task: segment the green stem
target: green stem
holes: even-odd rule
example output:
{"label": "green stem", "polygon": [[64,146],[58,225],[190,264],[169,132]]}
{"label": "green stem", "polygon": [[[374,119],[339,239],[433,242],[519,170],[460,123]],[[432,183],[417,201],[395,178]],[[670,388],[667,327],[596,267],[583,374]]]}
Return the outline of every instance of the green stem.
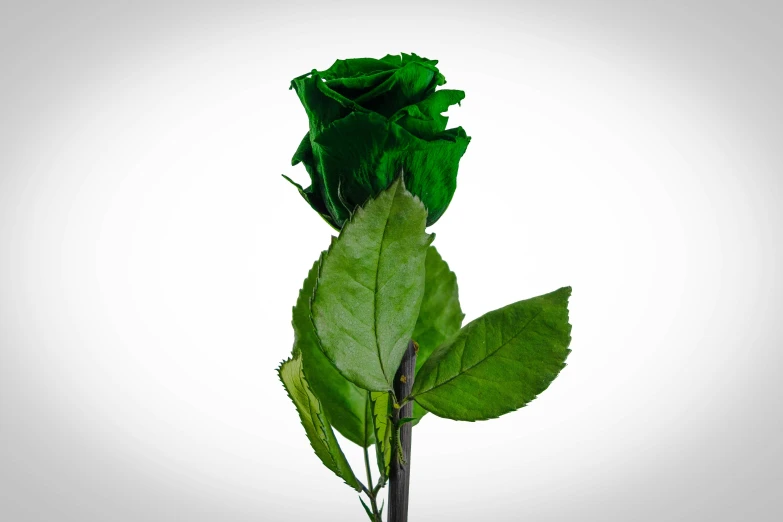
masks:
{"label": "green stem", "polygon": [[369,462],[368,448],[364,446],[364,460],[367,478],[367,483],[369,487],[372,487],[373,482],[371,474],[371,470]]}
{"label": "green stem", "polygon": [[378,511],[377,505],[376,496],[371,496],[373,497],[370,497],[372,513],[375,518],[375,522],[382,522],[382,519],[380,514]]}
{"label": "green stem", "polygon": [[[368,488],[363,488],[365,493],[368,495],[371,505],[372,512],[375,522],[382,522],[381,516],[377,507],[377,490],[373,489],[371,492]],[[372,487],[373,480],[372,482],[371,470],[369,460],[368,448],[364,447],[364,459],[367,478],[367,483]]]}

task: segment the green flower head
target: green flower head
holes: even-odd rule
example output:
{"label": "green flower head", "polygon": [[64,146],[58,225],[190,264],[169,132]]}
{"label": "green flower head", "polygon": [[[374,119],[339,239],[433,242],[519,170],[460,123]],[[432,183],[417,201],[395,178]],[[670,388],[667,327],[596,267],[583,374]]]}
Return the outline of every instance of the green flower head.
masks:
{"label": "green flower head", "polygon": [[440,114],[464,98],[464,91],[435,89],[447,82],[436,66],[437,61],[403,53],[378,59],[364,58],[338,60],[326,71],[313,70],[292,80],[290,88],[296,91],[308,115],[309,129],[292,158],[292,165],[304,163],[312,184],[306,189],[290,180],[313,209],[338,231],[356,208],[388,187],[402,171],[406,188],[421,199],[428,211],[427,225],[433,224],[442,216],[454,194],[459,161],[471,139],[461,127],[446,130],[448,118]]}

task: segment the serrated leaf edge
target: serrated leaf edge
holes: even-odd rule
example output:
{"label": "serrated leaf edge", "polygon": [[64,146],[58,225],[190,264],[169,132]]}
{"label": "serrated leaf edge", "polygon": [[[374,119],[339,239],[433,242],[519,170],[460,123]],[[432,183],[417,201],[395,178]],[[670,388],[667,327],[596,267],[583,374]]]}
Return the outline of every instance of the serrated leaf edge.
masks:
{"label": "serrated leaf edge", "polygon": [[[453,419],[439,415],[418,402],[414,394],[409,395],[408,399],[417,402],[421,407],[440,418],[462,422],[477,422],[495,419],[507,414],[521,409],[528,405],[540,396],[545,391],[568,364],[565,362],[572,351],[569,347],[572,337],[570,333],[572,326],[570,322],[570,312],[568,305],[571,295],[572,288],[567,285],[547,294],[541,294],[524,300],[533,299],[561,291],[567,289],[566,304],[566,321],[569,327],[568,340],[564,348],[566,352],[563,364],[554,377],[539,393],[534,395],[531,399],[521,406],[497,415],[473,419]],[[485,313],[475,319],[463,327],[460,332],[485,315],[502,309],[516,303],[511,303],[496,309]],[[441,347],[454,341],[456,335],[449,340],[441,345]],[[434,356],[434,350],[430,357]]]}
{"label": "serrated leaf edge", "polygon": [[[328,442],[328,437],[326,434],[326,428],[331,429],[331,426],[322,414],[323,410],[320,404],[320,401],[311,390],[302,370],[300,368],[300,375],[307,388],[307,391],[315,397],[318,402],[318,411],[316,415],[319,421],[318,431],[320,436],[319,438],[326,448],[329,457],[334,469],[327,466],[326,467],[341,479],[347,485],[358,492],[362,491],[360,482],[353,472],[349,464],[349,471],[358,485],[353,485],[344,477],[338,473],[339,466],[335,460]],[[296,402],[289,391],[282,378],[282,369],[283,365],[294,360],[296,357],[290,357],[280,363],[276,370],[279,379],[287,395],[297,410],[297,414],[300,418],[300,424],[306,429],[301,418],[301,414],[296,406]],[[320,456],[310,437],[306,437],[316,455],[320,461]],[[335,438],[335,443],[340,451],[339,443]]]}
{"label": "serrated leaf edge", "polygon": [[[317,290],[322,278],[322,272],[325,259],[331,252],[339,238],[339,234],[337,237],[333,236],[328,248],[320,254],[318,264],[318,274],[313,289],[313,293],[309,300],[309,316],[314,329],[319,347],[330,362],[339,370],[334,360],[324,348],[312,313],[312,307]],[[340,235],[348,228],[353,226],[356,216],[361,215],[366,212],[365,206],[371,201],[377,198],[377,194],[376,197],[369,197],[363,205],[357,206],[354,212],[350,212],[349,217],[346,221],[341,230]],[[388,190],[398,182],[401,188],[412,197],[415,202],[424,210],[426,215],[427,210],[420,198],[406,189],[401,168],[401,173],[384,191]],[[427,247],[431,245],[435,238],[435,233],[425,233],[429,240]],[[360,388],[365,389],[362,385],[346,376],[340,371],[342,376]],[[388,389],[383,391],[393,391],[392,385],[388,377],[389,385]],[[396,195],[399,188],[394,191]]]}
{"label": "serrated leaf edge", "polygon": [[[375,432],[376,443],[376,454],[377,462],[382,481],[387,480],[389,476],[391,460],[391,454],[393,450],[391,446],[391,422],[390,413],[392,401],[392,393],[386,391],[382,392],[369,392],[370,398],[372,416],[373,428]],[[383,395],[387,396],[387,406],[385,416],[385,424],[383,427],[383,433],[380,433],[381,424],[378,418],[383,414],[378,412],[376,406],[377,398]],[[388,453],[384,450],[384,446],[388,438]],[[376,398],[372,398],[374,394]]]}

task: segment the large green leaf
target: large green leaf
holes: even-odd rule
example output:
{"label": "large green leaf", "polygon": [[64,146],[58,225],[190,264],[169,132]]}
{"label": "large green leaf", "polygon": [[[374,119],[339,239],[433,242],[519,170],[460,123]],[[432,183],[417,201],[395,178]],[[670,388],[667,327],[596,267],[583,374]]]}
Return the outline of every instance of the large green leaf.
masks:
{"label": "large green leaf", "polygon": [[546,389],[564,366],[569,350],[571,326],[568,321],[567,303],[571,292],[571,287],[564,287],[554,292],[512,304],[488,313],[465,326],[457,336],[437,349],[422,366],[415,378],[411,396],[427,410],[444,418],[472,421],[494,418],[522,407]]}
{"label": "large green leaf", "polygon": [[301,352],[294,357],[282,363],[278,370],[279,376],[288,394],[296,407],[310,443],[316,454],[327,468],[331,470],[353,488],[358,491],[362,490],[361,484],[355,476],[340,447],[330,424],[323,412],[321,403],[310,389],[302,371],[302,365]]}
{"label": "large green leaf", "polygon": [[388,479],[392,452],[392,434],[391,409],[390,392],[370,392],[371,397],[376,444],[376,454],[378,462],[378,466],[382,480]]}
{"label": "large green leaf", "polygon": [[430,246],[427,251],[425,263],[425,288],[421,306],[412,338],[418,343],[416,366],[417,372],[424,363],[440,345],[459,331],[465,316],[460,307],[456,275],[451,271],[434,246]]}
{"label": "large green leaf", "polygon": [[[456,275],[451,271],[434,246],[430,246],[427,252],[425,264],[425,287],[423,299],[413,336],[418,346],[416,362],[417,372],[436,348],[459,331],[464,317],[459,301]],[[413,411],[414,425],[428,412],[418,403],[414,403]]]}
{"label": "large green leaf", "polygon": [[367,392],[344,378],[337,370],[318,346],[318,340],[310,316],[310,304],[318,274],[318,261],[312,267],[304,282],[293,311],[293,325],[295,333],[294,354],[298,351],[302,352],[304,374],[312,390],[319,399],[330,423],[347,439],[363,447],[367,447],[375,441],[372,426],[372,419],[366,416],[368,398]]}
{"label": "large green leaf", "polygon": [[435,236],[424,233],[427,213],[421,202],[407,191],[399,177],[393,184],[364,206],[357,209],[322,259],[311,307],[312,318],[321,349],[344,377],[365,390],[386,391],[392,389],[392,381],[415,327],[424,292],[425,262],[427,248]]}

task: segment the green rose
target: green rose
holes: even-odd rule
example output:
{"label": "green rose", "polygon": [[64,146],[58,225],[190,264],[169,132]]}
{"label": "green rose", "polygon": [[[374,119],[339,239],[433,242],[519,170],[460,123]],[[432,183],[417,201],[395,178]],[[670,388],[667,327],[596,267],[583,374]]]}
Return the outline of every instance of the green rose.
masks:
{"label": "green rose", "polygon": [[313,70],[292,80],[290,88],[296,91],[308,115],[309,129],[292,158],[292,166],[303,162],[311,180],[311,186],[305,189],[284,176],[297,187],[304,198],[326,221],[339,231],[355,208],[388,187],[402,171],[406,189],[420,198],[428,211],[427,226],[436,223],[448,206],[454,194],[459,161],[471,139],[461,127],[446,130],[448,118],[440,114],[464,98],[464,91],[435,89],[447,81],[436,67],[437,61],[403,53],[399,55],[386,55],[383,59],[363,58],[338,60],[326,71]]}

